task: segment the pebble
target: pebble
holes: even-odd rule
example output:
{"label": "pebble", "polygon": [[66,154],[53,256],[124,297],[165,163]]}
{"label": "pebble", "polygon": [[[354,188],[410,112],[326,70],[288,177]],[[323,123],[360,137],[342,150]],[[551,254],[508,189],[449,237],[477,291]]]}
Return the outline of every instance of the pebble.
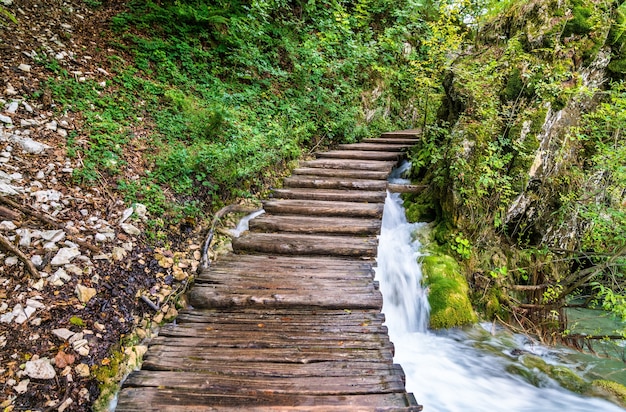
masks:
{"label": "pebble", "polygon": [[7,124],[13,124],[13,121],[11,117],[4,115],[0,114],[0,122]]}
{"label": "pebble", "polygon": [[51,242],[59,242],[65,239],[66,234],[65,233],[62,229],[57,229],[59,230],[49,230],[41,231],[41,237],[45,240]]}
{"label": "pebble", "polygon": [[19,71],[20,70],[26,72],[30,72],[31,70],[31,65],[25,64],[23,63],[18,66]]}
{"label": "pebble", "polygon": [[50,122],[45,124],[45,129],[53,131],[56,131],[58,127],[58,125],[57,121],[53,120]]}
{"label": "pebble", "polygon": [[75,291],[80,302],[82,303],[86,303],[97,294],[97,293],[96,289],[88,287],[85,286],[81,284],[77,284]]}
{"label": "pebble", "polygon": [[52,333],[60,339],[64,341],[65,341],[72,337],[75,333],[66,328],[58,328],[60,329],[56,329],[52,330]]}
{"label": "pebble", "polygon": [[132,236],[136,236],[141,234],[141,231],[135,226],[131,224],[125,223],[121,223],[120,226],[124,232]]}
{"label": "pebble", "polygon": [[12,135],[10,140],[18,145],[25,152],[31,154],[41,154],[46,150],[51,148],[50,146],[43,143],[38,142],[28,137],[21,137],[16,135]]}
{"label": "pebble", "polygon": [[19,102],[17,101],[12,101],[8,106],[7,110],[5,110],[9,113],[16,113],[18,108],[19,108]]}
{"label": "pebble", "polygon": [[43,259],[41,255],[32,255],[30,261],[37,267],[41,266],[43,262]]}
{"label": "pebble", "polygon": [[25,380],[21,380],[18,385],[14,386],[13,389],[19,394],[23,394],[27,392],[28,390],[28,386],[30,382],[30,380],[28,379],[23,379]]}
{"label": "pebble", "polygon": [[72,259],[80,255],[81,253],[77,247],[64,247],[59,250],[50,263],[53,266],[61,266],[70,263]]}
{"label": "pebble", "polygon": [[16,229],[18,227],[11,221],[3,221],[1,222],[0,223],[0,231],[12,231]]}
{"label": "pebble", "polygon": [[23,105],[25,110],[29,113],[33,113],[33,107],[31,105],[24,101],[22,104]]}
{"label": "pebble", "polygon": [[90,369],[88,365],[83,363],[79,363],[75,368],[75,370],[78,376],[83,378],[91,376],[90,375]]}
{"label": "pebble", "polygon": [[124,259],[127,253],[125,249],[121,247],[114,247],[111,255],[113,260],[118,261],[120,261]]}
{"label": "pebble", "polygon": [[58,191],[54,190],[40,190],[42,191],[37,191],[30,194],[35,197],[36,202],[41,203],[43,203],[53,201],[59,201],[61,197],[62,193]]}
{"label": "pebble", "polygon": [[54,368],[51,364],[49,358],[42,358],[32,361],[27,361],[24,369],[24,373],[31,378],[36,379],[52,379],[56,376],[56,372]]}

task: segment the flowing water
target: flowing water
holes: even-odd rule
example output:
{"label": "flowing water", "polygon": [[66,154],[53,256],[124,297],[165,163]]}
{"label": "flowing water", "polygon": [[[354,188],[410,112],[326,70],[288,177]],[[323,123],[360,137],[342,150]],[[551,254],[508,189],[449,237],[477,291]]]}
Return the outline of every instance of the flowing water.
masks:
{"label": "flowing water", "polygon": [[[623,409],[603,399],[580,396],[563,388],[547,376],[523,366],[518,359],[521,354],[532,354],[540,357],[550,364],[561,364],[563,351],[535,344],[523,336],[511,334],[487,324],[466,328],[433,332],[427,330],[429,310],[426,291],[421,288],[421,270],[417,262],[420,244],[411,237],[420,224],[408,224],[398,195],[392,194],[386,199],[378,252],[376,276],[383,294],[383,310],[391,339],[395,346],[395,362],[401,364],[406,374],[406,387],[424,407],[424,412],[517,412],[521,411],[544,412],[586,412],[590,411],[623,412]],[[573,370],[584,368],[583,364],[571,363],[564,365]],[[515,375],[511,370],[520,372]]]}

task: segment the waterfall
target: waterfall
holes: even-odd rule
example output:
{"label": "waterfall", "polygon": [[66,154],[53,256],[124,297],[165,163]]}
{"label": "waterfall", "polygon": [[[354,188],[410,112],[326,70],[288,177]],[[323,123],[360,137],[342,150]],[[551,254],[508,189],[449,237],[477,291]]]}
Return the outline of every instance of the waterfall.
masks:
{"label": "waterfall", "polygon": [[[519,360],[524,356],[536,356],[551,364],[563,364],[563,349],[547,348],[536,344],[524,336],[511,334],[503,330],[494,335],[491,324],[432,332],[427,330],[429,311],[427,292],[422,286],[422,274],[418,261],[420,244],[413,236],[421,224],[407,223],[401,200],[397,194],[388,194],[385,204],[378,250],[376,275],[383,297],[383,306],[390,337],[395,347],[394,361],[402,366],[406,375],[406,390],[413,393],[426,412],[473,412],[496,411],[523,412],[586,412],[590,411],[619,412],[623,409],[603,399],[582,396],[566,390],[550,378],[535,369],[525,367]],[[575,369],[582,365],[569,363],[565,367]],[[399,170],[392,178],[396,179],[403,171]]]}

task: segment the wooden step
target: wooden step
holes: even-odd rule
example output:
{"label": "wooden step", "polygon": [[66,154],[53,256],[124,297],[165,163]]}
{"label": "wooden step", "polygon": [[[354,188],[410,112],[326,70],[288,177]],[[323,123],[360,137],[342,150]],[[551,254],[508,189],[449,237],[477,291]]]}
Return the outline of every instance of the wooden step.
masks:
{"label": "wooden step", "polygon": [[332,236],[289,234],[280,234],[248,233],[241,237],[232,240],[233,251],[240,253],[296,254],[301,255],[344,256],[357,257],[376,257],[378,242],[376,237]]}
{"label": "wooden step", "polygon": [[276,215],[265,214],[249,221],[250,230],[256,232],[289,232],[313,234],[317,233],[324,234],[367,235],[365,234],[375,235],[380,233],[381,223],[379,219],[375,219],[335,217],[318,217],[308,216]]}
{"label": "wooden step", "polygon": [[367,138],[362,140],[363,143],[389,144],[396,144],[409,146],[416,145],[424,140],[417,138],[407,138],[409,137],[401,138],[403,137],[395,138],[391,137],[387,138],[379,137],[381,138]]}
{"label": "wooden step", "polygon": [[293,199],[286,199],[282,200],[269,200],[263,202],[263,207],[266,212],[273,214],[280,214],[314,216],[332,216],[355,217],[362,217],[381,218],[384,206],[384,203],[361,203],[337,201],[305,200]]}
{"label": "wooden step", "polygon": [[273,189],[272,193],[272,197],[276,199],[310,200],[329,201],[352,202],[384,203],[386,196],[386,192],[378,191],[345,190],[341,189],[318,189],[312,190],[308,188],[284,188],[282,189]]}
{"label": "wooden step", "polygon": [[406,130],[402,130],[382,133],[381,136],[383,138],[418,138],[421,134],[421,130],[419,129],[408,129]]}
{"label": "wooden step", "polygon": [[[405,393],[381,393],[357,395],[351,394],[316,396],[318,395],[287,395],[268,392],[264,393],[249,393],[240,389],[233,393],[224,392],[220,394],[207,393],[200,390],[186,390],[183,397],[179,391],[160,387],[123,387],[116,409],[117,412],[203,412],[217,410],[224,412],[240,412],[244,404],[246,412],[281,412],[285,411],[334,412],[359,411],[388,412],[399,412],[404,411],[399,405],[409,405],[410,401]],[[391,410],[379,409],[380,405],[398,405]],[[422,409],[406,409],[406,412],[420,411]]]}
{"label": "wooden step", "polygon": [[403,154],[398,152],[375,151],[353,150],[333,150],[331,151],[316,153],[317,158],[355,160],[365,160],[388,161],[399,161],[403,156]]}
{"label": "wooden step", "polygon": [[353,179],[340,177],[324,177],[305,175],[295,175],[284,179],[283,182],[284,187],[291,188],[310,188],[333,189],[351,189],[371,191],[385,191],[388,183],[384,180]]}
{"label": "wooden step", "polygon": [[337,149],[342,150],[374,151],[397,152],[406,151],[413,144],[407,144],[403,145],[397,144],[384,144],[379,142],[375,143],[371,143],[363,142],[365,143],[343,144],[337,145]]}
{"label": "wooden step", "polygon": [[300,162],[301,167],[323,168],[336,169],[357,169],[369,171],[383,171],[389,173],[397,164],[397,159],[390,160],[369,160],[347,159],[319,158],[318,159]]}
{"label": "wooden step", "polygon": [[354,169],[336,169],[314,168],[310,168],[298,168],[292,171],[293,175],[312,175],[320,177],[336,177],[360,179],[381,180],[387,180],[389,173],[384,171],[373,171]]}
{"label": "wooden step", "polygon": [[363,273],[373,277],[373,270],[371,262],[367,262],[346,258],[326,256],[327,257],[293,256],[270,256],[242,255],[228,254],[212,264],[210,268],[200,273],[200,277],[203,273],[226,268],[229,270],[244,270],[249,272],[251,268],[260,273],[291,273],[300,272],[307,274],[312,272],[321,274],[349,271],[352,273]]}

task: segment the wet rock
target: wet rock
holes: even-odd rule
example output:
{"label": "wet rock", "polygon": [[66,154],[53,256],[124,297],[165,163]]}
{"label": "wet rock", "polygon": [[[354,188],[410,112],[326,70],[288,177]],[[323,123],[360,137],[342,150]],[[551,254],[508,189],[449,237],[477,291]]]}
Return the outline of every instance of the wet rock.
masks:
{"label": "wet rock", "polygon": [[49,358],[43,358],[32,361],[29,361],[25,363],[24,373],[31,378],[36,379],[52,379],[56,376],[56,372],[54,368],[51,364]]}
{"label": "wet rock", "polygon": [[97,293],[96,289],[88,287],[85,286],[81,284],[77,284],[75,291],[80,302],[82,303],[86,303],[97,294]]}
{"label": "wet rock", "polygon": [[61,266],[70,263],[73,259],[81,254],[77,247],[64,247],[59,250],[50,263],[53,266]]}

